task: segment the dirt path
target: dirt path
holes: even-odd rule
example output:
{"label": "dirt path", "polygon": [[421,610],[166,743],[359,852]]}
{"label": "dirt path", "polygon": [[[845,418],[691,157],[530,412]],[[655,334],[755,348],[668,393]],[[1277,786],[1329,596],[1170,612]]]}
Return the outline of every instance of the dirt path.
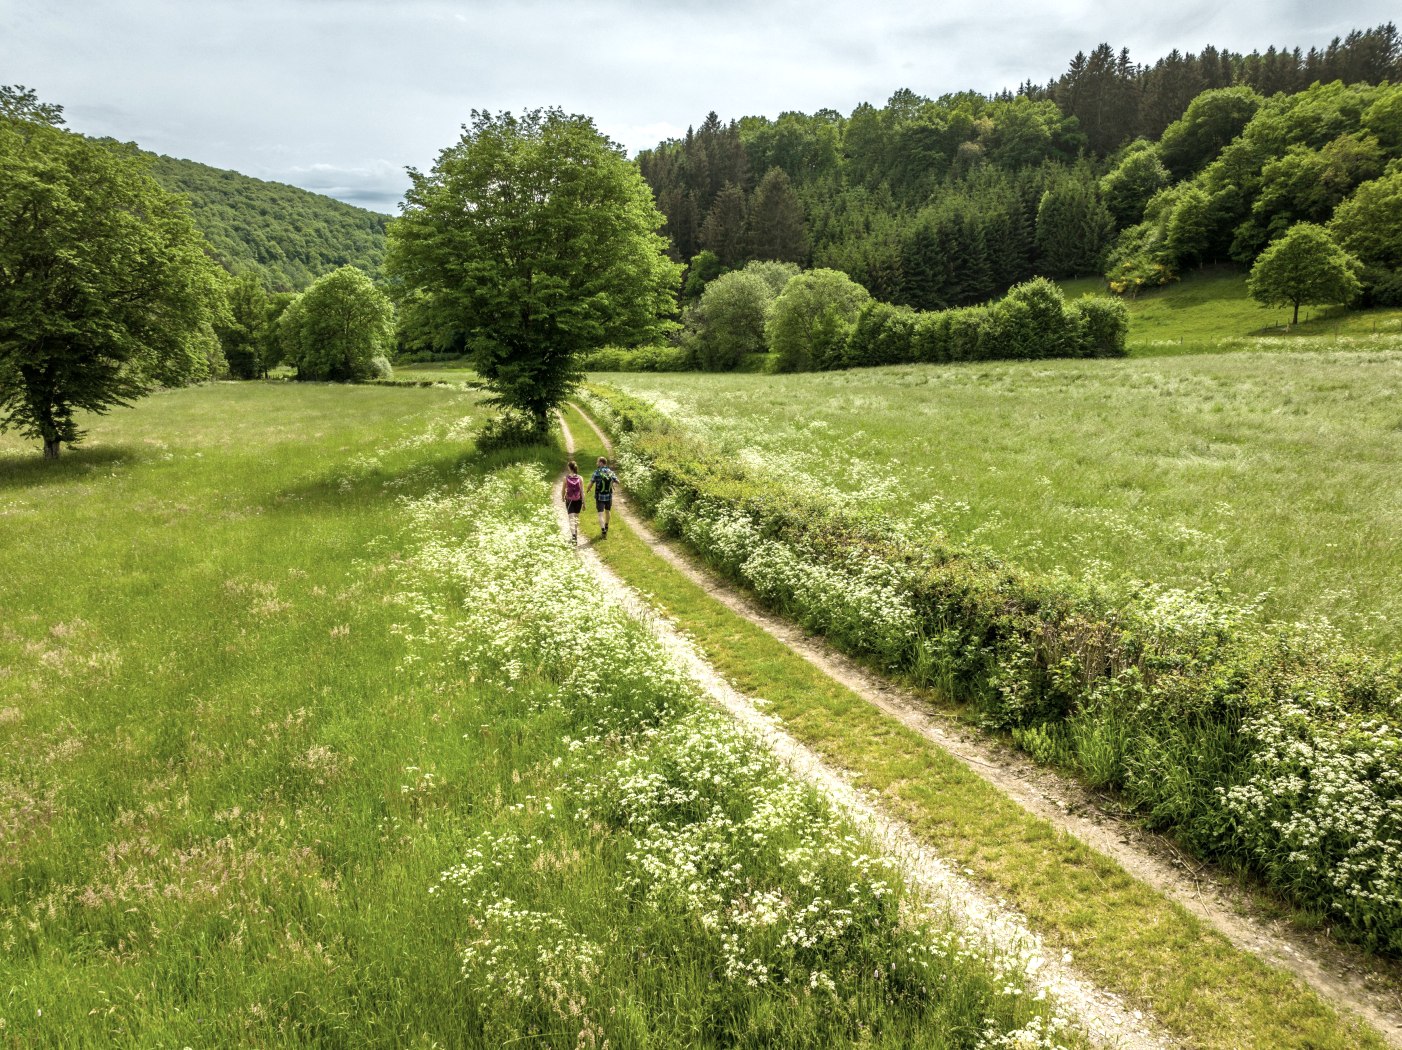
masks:
{"label": "dirt path", "polygon": [[[605,592],[632,617],[644,624],[669,654],[714,702],[751,731],[798,776],[819,788],[899,862],[907,879],[942,913],[951,914],[964,930],[1038,959],[1036,979],[1097,1045],[1128,1050],[1163,1050],[1176,1045],[1153,1019],[1125,1005],[1119,997],[1079,977],[1069,965],[1040,951],[1040,942],[1019,913],[990,898],[922,844],[906,826],[883,815],[856,787],[786,732],[750,698],[736,691],[680,632],[674,623],[660,616],[650,603],[606,566],[588,544],[578,549],[586,566],[597,576]],[[569,521],[561,501],[551,500],[563,535],[569,536]],[[568,451],[573,455],[576,446],[567,423],[559,418]]]}
{"label": "dirt path", "polygon": [[[1377,1028],[1392,1046],[1402,1047],[1402,967],[1339,946],[1264,915],[1259,905],[1233,882],[1177,850],[1170,841],[1105,808],[1101,798],[1074,781],[1037,766],[1018,753],[940,716],[917,694],[880,677],[790,623],[778,619],[717,576],[700,568],[631,512],[627,519],[645,543],[660,557],[726,607],[754,623],[823,672],[904,725],[938,745],[1031,812],[1111,858],[1132,875],[1164,894],[1219,931],[1237,948],[1252,953],[1300,978],[1330,1003],[1355,1013]],[[613,444],[582,408],[575,406],[609,454]],[[615,497],[615,511],[627,509],[622,495]]]}

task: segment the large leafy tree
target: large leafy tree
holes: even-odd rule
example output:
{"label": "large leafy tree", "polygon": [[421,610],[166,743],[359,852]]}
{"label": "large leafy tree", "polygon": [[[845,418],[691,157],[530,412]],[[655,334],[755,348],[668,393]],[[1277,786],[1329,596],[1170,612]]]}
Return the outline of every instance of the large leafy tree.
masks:
{"label": "large leafy tree", "polygon": [[278,323],[284,329],[284,342],[289,351],[288,360],[296,367],[298,379],[328,381],[363,381],[377,374],[376,358],[387,358],[395,337],[394,308],[388,297],[359,268],[347,265],[318,279],[297,299],[296,308],[283,313]]}
{"label": "large leafy tree", "polygon": [[771,350],[778,355],[778,366],[780,371],[804,371],[816,368],[831,368],[840,364],[847,341],[862,309],[872,299],[867,290],[840,272],[828,269],[815,269],[799,275],[790,280],[771,308],[766,325],[766,337]]}
{"label": "large leafy tree", "polygon": [[186,200],[162,190],[147,172],[147,166],[131,147],[88,140],[50,125],[58,108],[42,106],[22,89],[11,89],[0,108],[0,429],[14,429],[43,443],[45,457],[57,459],[61,446],[81,440],[77,412],[99,413],[130,402],[162,384],[171,385],[209,374],[212,324],[222,301],[217,268],[206,256],[204,240],[190,220]]}
{"label": "large leafy tree", "polygon": [[666,256],[661,216],[639,171],[587,118],[551,108],[515,115],[475,112],[457,144],[442,151],[431,173],[410,172],[411,184],[401,216],[391,224],[387,270],[405,289],[422,289],[438,326],[463,332],[475,367],[495,392],[498,403],[526,411],[544,428],[549,410],[561,402],[579,375],[575,361],[581,351],[607,343],[630,345],[658,336],[674,308],[681,267]]}
{"label": "large leafy tree", "polygon": [[695,335],[690,342],[698,363],[704,370],[721,371],[735,368],[746,354],[765,350],[765,325],[770,307],[777,293],[765,277],[748,269],[722,275],[707,285],[691,317]]}
{"label": "large leafy tree", "polygon": [[1265,306],[1291,305],[1293,309],[1292,324],[1298,322],[1299,306],[1347,303],[1359,294],[1360,286],[1356,273],[1359,267],[1358,261],[1342,250],[1323,227],[1310,223],[1299,223],[1282,237],[1268,246],[1255,263],[1248,278],[1248,291],[1252,297]]}

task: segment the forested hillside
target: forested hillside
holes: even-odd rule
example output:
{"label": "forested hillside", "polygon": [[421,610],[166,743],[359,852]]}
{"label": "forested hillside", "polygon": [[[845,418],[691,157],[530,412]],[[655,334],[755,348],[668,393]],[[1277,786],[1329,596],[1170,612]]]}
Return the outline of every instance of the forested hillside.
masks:
{"label": "forested hillside", "polygon": [[351,263],[377,278],[384,251],[385,229],[390,217],[288,185],[263,181],[236,172],[153,154],[153,174],[165,188],[189,195],[195,222],[206,236],[218,261],[231,273],[257,272],[270,290],[301,290],[317,277]]}
{"label": "forested hillside", "polygon": [[[1307,51],[1271,48],[1245,55],[1210,47],[1140,66],[1107,44],[1075,57],[1058,80],[989,96],[970,91],[931,99],[901,89],[881,108],[863,103],[846,117],[833,110],[723,121],[713,111],[699,127],[638,156],[664,214],[676,254],[704,278],[752,259],[776,259],[844,270],[881,300],[933,310],[982,301],[1035,274],[1064,278],[1114,271],[1121,289],[1170,280],[1185,267],[1228,259],[1247,266],[1269,242],[1297,222],[1335,223],[1334,234],[1365,264],[1365,293],[1389,302],[1402,250],[1385,231],[1402,223],[1402,88],[1376,86],[1402,81],[1402,39],[1389,23]],[[1387,214],[1382,235],[1360,217]]]}

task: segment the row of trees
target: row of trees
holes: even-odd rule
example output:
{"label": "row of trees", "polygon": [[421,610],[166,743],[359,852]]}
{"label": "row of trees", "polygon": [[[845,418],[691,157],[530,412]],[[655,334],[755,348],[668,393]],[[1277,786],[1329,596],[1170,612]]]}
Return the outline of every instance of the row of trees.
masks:
{"label": "row of trees", "polygon": [[689,314],[683,347],[695,365],[706,370],[732,370],[751,353],[772,352],[778,371],[800,371],[880,364],[1081,356],[1111,356],[1124,353],[1128,319],[1123,303],[1099,296],[1068,303],[1056,285],[1042,278],[1017,286],[1004,298],[986,306],[922,312],[880,301],[842,272],[823,268],[801,272],[793,264],[754,262],[711,281]]}
{"label": "row of trees", "polygon": [[268,293],[257,274],[245,273],[225,280],[225,309],[214,325],[230,377],[240,379],[264,378],[281,363],[292,366],[298,379],[348,382],[387,377],[391,371],[389,357],[395,342],[395,311],[388,297],[357,267],[345,266],[319,278],[303,293]]}
{"label": "row of trees", "polygon": [[[1197,54],[1173,54],[1145,67],[1104,45],[1076,58],[1058,81],[989,97],[969,92],[928,99],[908,90],[896,91],[883,108],[863,104],[846,116],[830,110],[724,122],[713,112],[698,127],[637,157],[664,215],[674,259],[688,262],[702,279],[687,284],[693,298],[711,276],[752,259],[773,259],[842,270],[884,299],[926,310],[981,302],[1036,274],[1063,277],[1102,273],[1119,231],[1138,225],[1153,194],[1191,177],[1237,137],[1266,99],[1307,124],[1311,98],[1316,80],[1366,86],[1402,80],[1402,49],[1394,26],[1359,31],[1312,52],[1270,49],[1245,55],[1208,48]],[[1328,215],[1293,215],[1288,203],[1266,193],[1259,230],[1244,240],[1234,259],[1244,266],[1295,221],[1327,222]],[[1366,162],[1354,144],[1342,143],[1314,168]],[[1179,237],[1215,220],[1192,201]],[[1278,182],[1306,185],[1295,162],[1270,175]],[[1203,261],[1189,252],[1187,266]]]}

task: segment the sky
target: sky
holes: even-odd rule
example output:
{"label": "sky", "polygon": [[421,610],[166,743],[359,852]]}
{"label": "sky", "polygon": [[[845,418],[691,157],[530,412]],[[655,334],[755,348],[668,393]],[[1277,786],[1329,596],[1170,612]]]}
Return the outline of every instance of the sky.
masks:
{"label": "sky", "polygon": [[1147,64],[1172,50],[1196,51],[1208,44],[1245,52],[1271,45],[1307,48],[1395,18],[1395,0],[1180,0],[1171,4],[1113,4],[1100,0],[949,0],[934,2],[794,0],[747,3],[731,0],[519,0],[510,3],[439,0],[0,0],[0,83],[33,87],[43,101],[61,103],[73,131],[137,142],[142,148],[320,192],[366,207],[394,214],[406,184],[405,167],[429,169],[439,150],[456,142],[473,109],[514,110],[551,105],[586,115],[631,155],[699,124],[712,109],[724,119],[831,108],[847,114],[862,101],[880,105],[899,87],[932,97],[969,89],[988,93],[1057,77],[1073,56],[1104,41]]}

